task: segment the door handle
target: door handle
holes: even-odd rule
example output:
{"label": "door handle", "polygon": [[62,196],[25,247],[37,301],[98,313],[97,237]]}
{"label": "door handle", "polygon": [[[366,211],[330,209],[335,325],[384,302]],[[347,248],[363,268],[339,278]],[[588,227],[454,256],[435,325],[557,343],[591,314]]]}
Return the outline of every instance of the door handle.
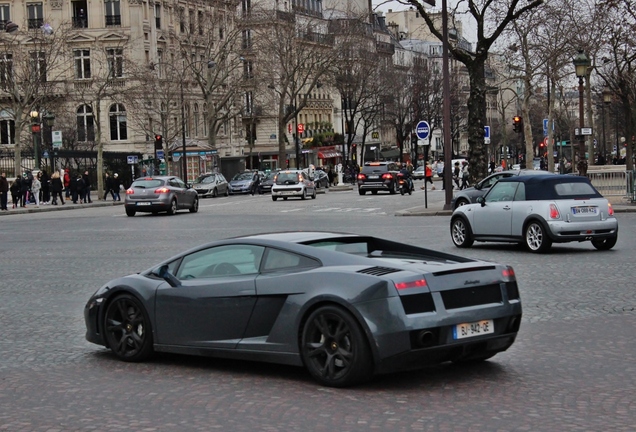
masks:
{"label": "door handle", "polygon": [[511,208],[507,206],[503,207],[503,210],[511,210]]}

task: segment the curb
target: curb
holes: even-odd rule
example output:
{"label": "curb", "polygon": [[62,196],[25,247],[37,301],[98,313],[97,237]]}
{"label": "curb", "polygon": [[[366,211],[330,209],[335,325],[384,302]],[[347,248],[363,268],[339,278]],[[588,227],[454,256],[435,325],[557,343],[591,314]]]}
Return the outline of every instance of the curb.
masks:
{"label": "curb", "polygon": [[6,216],[16,214],[27,214],[44,212],[65,211],[77,209],[82,209],[100,207],[123,205],[123,201],[109,202],[100,201],[86,204],[75,204],[69,203],[62,205],[41,205],[37,207],[33,204],[25,208],[11,209],[7,211],[0,212],[0,216]]}

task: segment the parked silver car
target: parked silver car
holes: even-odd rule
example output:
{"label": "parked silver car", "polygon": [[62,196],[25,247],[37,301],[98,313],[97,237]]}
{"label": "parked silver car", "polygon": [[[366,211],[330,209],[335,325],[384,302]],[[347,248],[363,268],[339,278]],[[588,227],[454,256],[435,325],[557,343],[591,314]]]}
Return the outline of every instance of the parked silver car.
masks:
{"label": "parked silver car", "polygon": [[532,252],[546,252],[555,243],[591,241],[595,248],[601,250],[611,249],[617,243],[618,223],[611,205],[592,185],[587,177],[567,175],[536,175],[532,176],[515,176],[501,179],[493,185],[485,196],[478,198],[478,203],[466,205],[456,208],[451,217],[450,230],[452,241],[458,247],[470,247],[474,241],[514,242],[523,243]]}
{"label": "parked silver car", "polygon": [[299,197],[304,200],[311,195],[312,200],[316,198],[316,188],[314,183],[303,170],[283,170],[278,173],[275,178],[271,190],[272,200],[275,201],[280,197],[286,200],[290,197]]}
{"label": "parked silver car", "polygon": [[493,173],[480,181],[473,186],[456,192],[451,201],[451,208],[455,209],[456,208],[468,204],[477,202],[477,198],[485,195],[492,186],[500,179],[520,175],[552,175],[546,171],[542,171],[523,169],[525,170],[511,170]]}
{"label": "parked silver car", "polygon": [[125,203],[125,210],[127,215],[132,217],[138,212],[146,212],[157,213],[165,210],[169,215],[175,214],[178,209],[188,208],[191,213],[197,213],[199,206],[199,200],[197,192],[179,178],[174,176],[158,176],[154,177],[145,177],[136,179],[126,191]]}

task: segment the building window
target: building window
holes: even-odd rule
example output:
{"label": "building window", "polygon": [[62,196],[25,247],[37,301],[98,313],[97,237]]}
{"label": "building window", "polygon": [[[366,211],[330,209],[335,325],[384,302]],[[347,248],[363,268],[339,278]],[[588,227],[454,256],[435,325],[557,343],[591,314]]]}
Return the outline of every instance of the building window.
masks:
{"label": "building window", "polygon": [[2,53],[0,56],[0,83],[4,87],[11,84],[13,79],[13,59],[11,53]]}
{"label": "building window", "polygon": [[77,132],[78,136],[77,138],[78,142],[95,141],[95,136],[94,121],[93,112],[91,107],[87,105],[83,105],[78,108],[77,113]]}
{"label": "building window", "polygon": [[194,10],[189,10],[189,33],[193,35],[195,32],[195,14]]}
{"label": "building window", "polygon": [[0,120],[0,144],[15,144],[15,122],[12,120]]}
{"label": "building window", "polygon": [[74,28],[88,28],[87,7],[86,1],[75,1],[70,4],[72,4],[73,15],[72,20],[72,24]]}
{"label": "building window", "polygon": [[244,111],[246,115],[250,115],[252,113],[253,101],[253,95],[251,91],[249,91],[245,93],[245,100]]}
{"label": "building window", "polygon": [[179,7],[179,23],[180,31],[181,33],[185,33],[186,29],[185,16],[185,10],[182,6],[180,9]]}
{"label": "building window", "polygon": [[185,105],[184,112],[186,117],[186,121],[184,122],[185,130],[185,136],[190,139],[191,124],[190,107],[189,105]]}
{"label": "building window", "polygon": [[251,29],[247,29],[242,31],[242,48],[244,49],[248,49],[252,47]]}
{"label": "building window", "polygon": [[198,32],[201,37],[204,33],[204,15],[202,11],[198,11]]}
{"label": "building window", "polygon": [[47,69],[45,53],[40,51],[36,52],[31,52],[30,54],[32,77],[34,81],[38,80],[41,82],[47,82]]}
{"label": "building window", "polygon": [[4,31],[6,28],[6,23],[11,20],[10,15],[10,5],[6,4],[0,4],[0,30]]}
{"label": "building window", "polygon": [[198,104],[194,104],[194,136],[197,137],[199,136],[200,116],[199,113],[199,108]]}
{"label": "building window", "polygon": [[127,140],[127,121],[126,112],[124,106],[120,104],[115,104],[111,106],[109,111],[110,129],[110,137],[111,141],[116,141]]}
{"label": "building window", "polygon": [[109,70],[109,77],[114,78],[119,78],[123,77],[123,49],[119,48],[112,48],[106,50],[107,54],[107,58]]}
{"label": "building window", "polygon": [[248,15],[250,13],[251,9],[251,0],[242,0],[242,14],[244,17]]}
{"label": "building window", "polygon": [[247,60],[243,62],[244,74],[244,79],[249,80],[247,79],[252,79],[254,78],[253,71],[253,65],[252,61],[248,60]]}
{"label": "building window", "polygon": [[28,25],[28,29],[40,29],[43,25],[43,8],[42,3],[28,3],[27,6]]}
{"label": "building window", "polygon": [[155,3],[154,8],[154,12],[156,29],[161,29],[161,7],[159,3]]}
{"label": "building window", "polygon": [[81,50],[75,50],[74,52],[76,79],[86,79],[91,78],[90,59],[90,50],[86,49]]}
{"label": "building window", "polygon": [[106,26],[120,26],[121,22],[120,1],[118,0],[105,0],[105,22]]}
{"label": "building window", "polygon": [[203,123],[202,121],[203,127],[203,136],[207,137],[208,135],[208,117],[207,104],[204,104],[203,107]]}

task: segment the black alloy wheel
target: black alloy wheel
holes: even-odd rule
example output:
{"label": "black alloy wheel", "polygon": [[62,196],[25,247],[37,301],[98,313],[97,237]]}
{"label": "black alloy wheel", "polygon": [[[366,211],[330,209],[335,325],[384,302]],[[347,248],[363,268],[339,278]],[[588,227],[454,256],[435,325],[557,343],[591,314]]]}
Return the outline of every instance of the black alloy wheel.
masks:
{"label": "black alloy wheel", "polygon": [[317,309],[309,316],[302,329],[301,346],[301,353],[303,361],[310,374],[322,385],[334,387],[344,387],[363,382],[369,379],[373,373],[373,363],[370,349],[361,327],[351,314],[337,306],[324,306]]}
{"label": "black alloy wheel", "polygon": [[148,316],[140,302],[130,294],[124,294],[115,298],[108,306],[105,314],[104,331],[107,345],[120,360],[134,362],[142,361],[148,358],[153,352],[153,340],[151,326]]}

